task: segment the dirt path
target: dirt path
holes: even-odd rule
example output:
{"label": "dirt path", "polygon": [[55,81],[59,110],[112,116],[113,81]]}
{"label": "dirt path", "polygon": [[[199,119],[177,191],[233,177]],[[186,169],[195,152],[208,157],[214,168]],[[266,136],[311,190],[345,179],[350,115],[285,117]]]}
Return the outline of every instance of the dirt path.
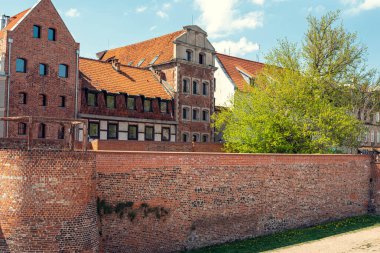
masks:
{"label": "dirt path", "polygon": [[380,227],[373,227],[371,228],[362,230],[355,232],[344,234],[326,238],[316,241],[312,242],[289,247],[283,248],[279,250],[269,251],[275,253],[357,253],[367,253],[371,252],[375,253],[380,253]]}

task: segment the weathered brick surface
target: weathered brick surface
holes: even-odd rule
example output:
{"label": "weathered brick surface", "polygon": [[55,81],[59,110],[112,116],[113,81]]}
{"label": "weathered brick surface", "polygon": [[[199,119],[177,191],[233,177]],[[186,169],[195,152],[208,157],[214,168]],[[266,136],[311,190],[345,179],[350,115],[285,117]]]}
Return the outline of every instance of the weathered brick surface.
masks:
{"label": "weathered brick surface", "polygon": [[36,151],[0,150],[0,253],[15,252],[98,252],[98,238],[96,208],[96,187],[95,156],[89,153],[52,151]]}
{"label": "weathered brick surface", "polygon": [[130,141],[124,141],[110,140],[104,141],[100,140],[96,140],[91,142],[91,148],[94,150],[105,150],[112,151],[116,150],[121,151],[154,151],[177,152],[223,152],[223,145],[214,143],[184,143],[162,142],[152,142]]}
{"label": "weathered brick surface", "polygon": [[374,168],[375,169],[374,178],[373,177],[374,183],[374,200],[375,204],[374,206],[375,208],[375,212],[378,214],[380,214],[380,163],[377,163]]}
{"label": "weathered brick surface", "polygon": [[141,211],[132,223],[127,217],[121,219],[114,214],[103,216],[100,228],[102,244],[106,252],[169,252],[193,248],[266,234],[286,229],[313,225],[326,221],[367,213],[369,200],[371,169],[371,159],[367,156],[358,156],[264,155],[145,153],[133,152],[114,153],[110,152],[98,152],[96,156],[98,179],[98,196],[113,204],[123,201],[134,201],[138,207],[143,201],[153,206],[164,206],[170,210],[169,215],[159,220],[152,216],[143,219]]}

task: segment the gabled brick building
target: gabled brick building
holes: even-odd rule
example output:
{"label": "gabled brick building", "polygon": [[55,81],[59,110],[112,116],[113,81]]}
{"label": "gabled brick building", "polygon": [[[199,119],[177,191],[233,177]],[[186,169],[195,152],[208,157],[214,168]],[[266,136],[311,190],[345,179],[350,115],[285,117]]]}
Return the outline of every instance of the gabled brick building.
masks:
{"label": "gabled brick building", "polygon": [[[78,103],[76,97],[78,93],[78,74],[77,70],[79,51],[79,45],[75,41],[50,0],[41,0],[35,6],[12,17],[3,16],[0,34],[0,57],[1,61],[0,80],[0,116],[36,116],[66,118],[76,118]],[[34,138],[40,138],[59,139],[64,138],[67,132],[64,125],[52,125],[40,123],[33,126]],[[28,131],[28,122],[14,123],[0,122],[0,137],[10,137],[25,138]]]}

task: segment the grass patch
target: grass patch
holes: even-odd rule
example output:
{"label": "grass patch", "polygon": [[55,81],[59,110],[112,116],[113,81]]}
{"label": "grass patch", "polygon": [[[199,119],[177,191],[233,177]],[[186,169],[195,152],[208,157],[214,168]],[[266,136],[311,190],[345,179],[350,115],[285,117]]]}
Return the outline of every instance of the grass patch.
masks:
{"label": "grass patch", "polygon": [[333,222],[327,223],[313,227],[302,229],[291,230],[266,236],[257,237],[252,239],[214,246],[192,251],[192,253],[246,253],[261,252],[307,242],[321,239],[327,237],[357,230],[377,225],[380,225],[380,216],[366,215],[365,216],[355,217]]}

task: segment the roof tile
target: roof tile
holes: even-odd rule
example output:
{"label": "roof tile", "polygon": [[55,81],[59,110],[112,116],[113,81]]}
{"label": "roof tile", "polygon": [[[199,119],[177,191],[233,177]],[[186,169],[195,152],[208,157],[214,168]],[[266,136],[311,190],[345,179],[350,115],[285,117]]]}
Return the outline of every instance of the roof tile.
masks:
{"label": "roof tile", "polygon": [[5,31],[8,31],[15,27],[18,22],[28,13],[30,9],[28,9],[21,12],[11,17],[8,22],[7,26],[0,31],[0,37],[3,37]]}

